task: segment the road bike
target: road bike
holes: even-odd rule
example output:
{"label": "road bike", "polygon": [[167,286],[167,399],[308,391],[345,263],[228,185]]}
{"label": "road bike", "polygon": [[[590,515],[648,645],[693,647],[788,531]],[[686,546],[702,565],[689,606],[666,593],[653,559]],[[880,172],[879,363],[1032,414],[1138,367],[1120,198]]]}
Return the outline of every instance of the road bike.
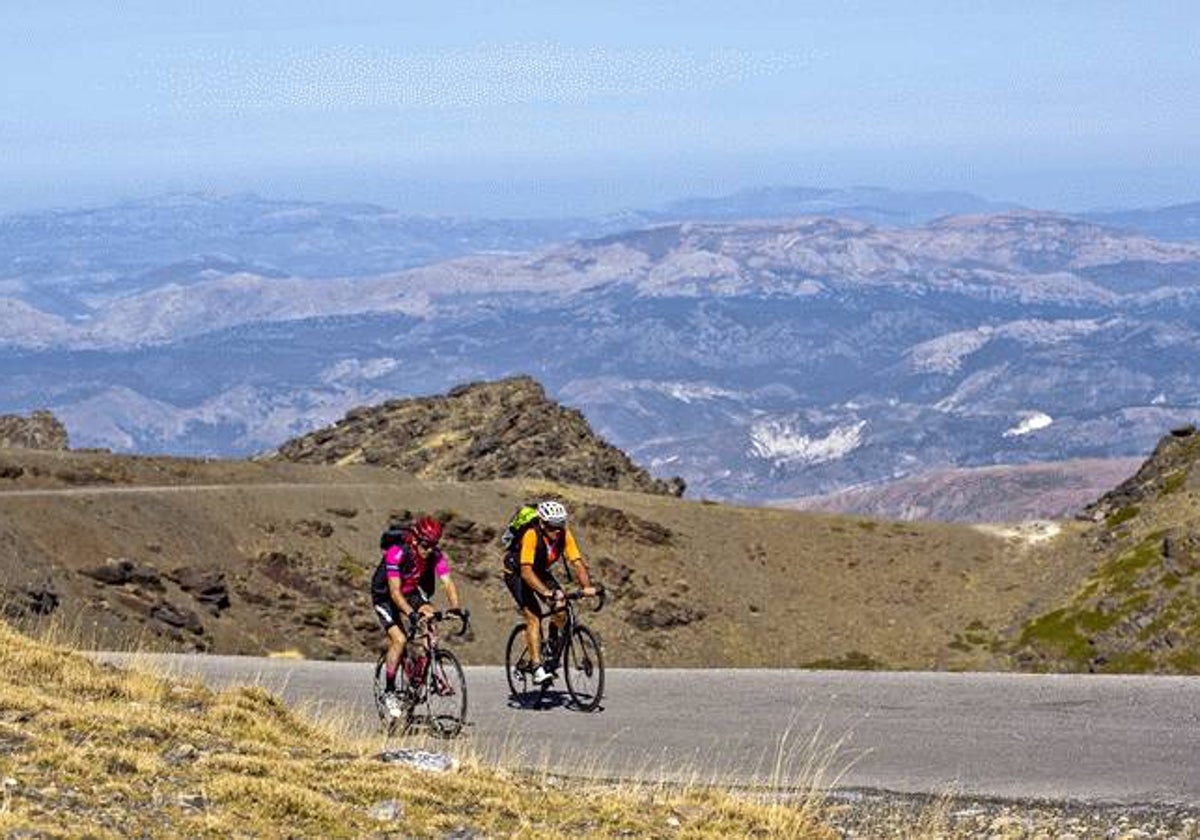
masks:
{"label": "road bike", "polygon": [[[386,684],[386,651],[380,655],[374,670],[374,696],[378,715],[389,737],[399,726],[402,735],[420,723],[426,724],[434,735],[447,738],[456,736],[465,725],[468,705],[467,689],[464,672],[456,656],[439,645],[438,623],[451,616],[440,611],[419,620],[414,632],[410,633],[396,677],[396,690],[401,700],[402,714],[396,718],[390,714],[384,699]],[[462,637],[469,629],[469,611],[453,614],[460,619],[460,628],[453,636]]]}
{"label": "road bike", "polygon": [[[580,711],[590,712],[599,708],[604,692],[604,669],[602,645],[598,634],[578,620],[574,603],[585,596],[579,591],[567,595],[563,606],[541,613],[542,661],[545,667],[560,671],[565,677],[567,691],[574,707]],[[525,622],[520,622],[511,630],[506,647],[505,670],[511,697],[522,705],[541,706],[549,687],[549,682],[539,685],[533,682],[533,671],[527,643]],[[566,612],[566,621],[553,639],[548,632],[549,617]],[[602,588],[597,590],[598,601],[594,611],[602,609],[606,601],[606,592]]]}

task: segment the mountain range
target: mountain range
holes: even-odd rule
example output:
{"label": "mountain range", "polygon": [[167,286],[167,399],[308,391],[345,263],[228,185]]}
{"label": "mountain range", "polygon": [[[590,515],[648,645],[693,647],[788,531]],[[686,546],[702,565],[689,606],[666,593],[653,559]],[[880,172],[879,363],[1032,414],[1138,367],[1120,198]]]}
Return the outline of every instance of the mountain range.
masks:
{"label": "mountain range", "polygon": [[513,221],[415,220],[370,207],[188,197],[0,220],[1,410],[53,409],[77,445],[129,451],[240,455],[264,451],[337,419],[353,406],[445,391],[461,383],[530,373],[555,398],[582,411],[597,431],[660,476],[682,476],[691,495],[747,501],[784,500],[905,478],[935,470],[1143,454],[1165,429],[1200,414],[1200,382],[1193,363],[1200,345],[1200,245],[1188,241],[1187,208],[1152,214],[1162,239],[1136,232],[1147,217],[1133,213],[1098,221],[998,206],[967,195],[799,190],[760,191],[596,220]]}

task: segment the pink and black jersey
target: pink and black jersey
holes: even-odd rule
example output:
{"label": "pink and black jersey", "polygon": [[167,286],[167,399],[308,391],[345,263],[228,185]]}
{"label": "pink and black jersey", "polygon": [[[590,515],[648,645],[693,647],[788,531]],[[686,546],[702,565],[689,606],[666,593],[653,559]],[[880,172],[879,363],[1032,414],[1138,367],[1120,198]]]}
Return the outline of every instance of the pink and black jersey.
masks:
{"label": "pink and black jersey", "polygon": [[448,555],[439,548],[431,549],[424,559],[408,545],[395,545],[388,548],[374,574],[371,587],[373,600],[389,601],[389,580],[399,579],[401,594],[408,595],[419,590],[428,598],[432,596],[437,578],[450,574],[450,565]]}

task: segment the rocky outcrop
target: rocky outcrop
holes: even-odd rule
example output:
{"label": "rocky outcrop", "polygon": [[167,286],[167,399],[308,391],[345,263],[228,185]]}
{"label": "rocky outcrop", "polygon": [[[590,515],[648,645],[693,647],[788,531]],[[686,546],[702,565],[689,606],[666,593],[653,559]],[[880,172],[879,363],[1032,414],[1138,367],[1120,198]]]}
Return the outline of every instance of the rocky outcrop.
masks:
{"label": "rocky outcrop", "polygon": [[1192,468],[1200,462],[1200,437],[1194,425],[1189,424],[1175,429],[1161,439],[1151,455],[1134,475],[1084,509],[1079,518],[1094,521],[1102,521],[1147,500],[1156,498],[1166,490],[1178,489],[1189,480]]}
{"label": "rocky outcrop", "polygon": [[308,463],[363,463],[392,467],[427,478],[462,481],[513,478],[539,478],[570,484],[680,496],[684,490],[683,479],[656,480],[627,456],[595,434],[581,412],[564,407],[547,398],[542,386],[525,376],[460,386],[441,396],[388,401],[380,406],[356,408],[335,424],[283,444],[273,458]]}
{"label": "rocky outcrop", "polygon": [[17,415],[0,415],[0,448],[18,448],[48,450],[65,450],[70,448],[66,428],[50,411],[39,410],[32,413],[28,418]]}
{"label": "rocky outcrop", "polygon": [[1082,670],[1105,672],[1195,673],[1200,667],[1200,565],[1200,436],[1192,424],[1176,428],[1161,440],[1136,474],[1089,506],[1079,517],[1094,523],[1080,534],[1086,549],[1096,558],[1089,575],[1067,601],[1027,622],[1021,629],[1014,650],[1017,666],[1033,670]]}

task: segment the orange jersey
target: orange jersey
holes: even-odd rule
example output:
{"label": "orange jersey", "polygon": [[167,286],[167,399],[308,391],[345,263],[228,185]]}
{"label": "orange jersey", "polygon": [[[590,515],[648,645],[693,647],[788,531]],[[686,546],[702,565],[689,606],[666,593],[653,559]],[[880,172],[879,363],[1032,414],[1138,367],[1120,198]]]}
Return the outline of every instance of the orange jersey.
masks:
{"label": "orange jersey", "polygon": [[547,568],[563,556],[569,561],[582,560],[582,555],[572,532],[569,528],[565,529],[565,536],[560,540],[555,540],[541,534],[538,528],[532,526],[522,536],[519,555],[520,566],[536,566]]}

